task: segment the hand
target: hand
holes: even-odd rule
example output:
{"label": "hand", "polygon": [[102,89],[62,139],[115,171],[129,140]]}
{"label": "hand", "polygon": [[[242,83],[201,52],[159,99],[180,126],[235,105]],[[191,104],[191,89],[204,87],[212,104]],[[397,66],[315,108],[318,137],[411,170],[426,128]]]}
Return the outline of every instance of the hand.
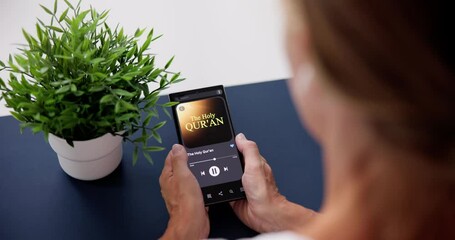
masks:
{"label": "hand", "polygon": [[210,228],[208,214],[205,208],[201,190],[196,179],[188,167],[187,162],[188,160],[187,153],[182,145],[175,144],[167,157],[159,180],[161,188],[161,192],[170,216],[167,229],[161,239],[196,239],[207,238],[209,233]]}
{"label": "hand", "polygon": [[316,216],[314,211],[288,201],[284,196],[280,194],[276,185],[271,168],[260,154],[257,146],[255,142],[247,140],[243,133],[236,136],[236,143],[240,151],[243,155],[245,163],[245,171],[242,180],[247,199],[231,202],[232,208],[241,221],[254,230],[260,232],[267,232],[288,230],[292,230],[300,227]]}

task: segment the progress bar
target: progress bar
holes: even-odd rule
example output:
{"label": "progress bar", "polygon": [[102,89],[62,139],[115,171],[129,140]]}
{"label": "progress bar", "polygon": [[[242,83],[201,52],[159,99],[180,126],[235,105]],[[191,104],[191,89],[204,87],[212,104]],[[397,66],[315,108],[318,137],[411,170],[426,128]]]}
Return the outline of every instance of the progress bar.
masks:
{"label": "progress bar", "polygon": [[215,161],[220,159],[229,158],[237,158],[237,155],[227,155],[229,156],[224,156],[216,158],[212,158],[204,160],[192,162],[188,164],[190,165],[188,166],[192,167],[196,165],[197,164],[206,162]]}

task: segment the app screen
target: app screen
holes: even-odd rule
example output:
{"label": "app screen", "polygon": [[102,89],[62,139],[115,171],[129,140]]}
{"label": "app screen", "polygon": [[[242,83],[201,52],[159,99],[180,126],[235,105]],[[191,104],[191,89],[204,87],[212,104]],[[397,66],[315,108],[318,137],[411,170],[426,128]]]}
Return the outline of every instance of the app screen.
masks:
{"label": "app screen", "polygon": [[181,103],[176,106],[176,110],[180,127],[183,144],[187,148],[189,166],[192,172],[196,177],[201,187],[205,187],[235,181],[240,180],[243,175],[242,168],[237,149],[235,145],[234,136],[227,110],[225,100],[221,97],[214,97],[205,99]]}

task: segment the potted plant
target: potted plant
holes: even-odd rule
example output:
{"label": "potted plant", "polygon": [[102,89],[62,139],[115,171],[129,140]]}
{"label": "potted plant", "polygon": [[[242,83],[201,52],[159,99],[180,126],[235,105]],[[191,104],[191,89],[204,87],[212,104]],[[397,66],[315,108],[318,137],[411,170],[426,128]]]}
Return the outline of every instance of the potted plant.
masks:
{"label": "potted plant", "polygon": [[162,104],[157,103],[160,91],[182,80],[179,73],[168,72],[173,57],[162,67],[158,67],[155,62],[155,55],[148,53],[150,44],[161,36],[154,36],[153,28],[141,42],[141,36],[145,33],[145,29],[138,29],[133,36],[128,36],[121,27],[112,28],[107,24],[108,11],[98,12],[92,7],[86,10],[81,10],[81,1],[76,6],[65,0],[66,5],[63,11],[59,12],[56,0],[52,9],[40,5],[50,17],[49,25],[38,19],[35,37],[23,30],[23,35],[28,43],[19,47],[20,53],[10,56],[7,62],[0,62],[0,71],[10,71],[7,82],[0,78],[0,98],[4,99],[13,116],[21,122],[21,129],[30,127],[33,133],[42,132],[58,156],[60,164],[64,171],[74,178],[86,180],[99,179],[111,173],[119,164],[122,157],[122,140],[132,142],[135,146],[133,153],[133,166],[138,158],[138,152],[141,148],[145,158],[151,161],[150,152],[163,150],[161,146],[152,146],[149,141],[162,142],[158,131],[166,122],[153,120],[158,118],[158,108],[162,108],[169,115],[166,108],[172,106],[173,102]]}

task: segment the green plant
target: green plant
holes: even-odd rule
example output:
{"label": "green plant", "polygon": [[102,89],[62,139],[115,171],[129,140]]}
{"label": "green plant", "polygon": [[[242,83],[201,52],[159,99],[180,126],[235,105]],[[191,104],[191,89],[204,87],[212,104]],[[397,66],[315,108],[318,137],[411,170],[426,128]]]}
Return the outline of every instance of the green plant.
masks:
{"label": "green plant", "polygon": [[157,103],[160,91],[182,80],[179,73],[172,73],[167,70],[172,63],[173,57],[162,68],[155,66],[155,55],[147,53],[151,43],[161,36],[154,36],[153,29],[149,32],[142,44],[139,43],[146,29],[138,29],[133,36],[128,36],[121,27],[110,28],[106,21],[109,11],[98,12],[93,8],[81,11],[81,2],[74,6],[69,1],[65,0],[66,8],[59,13],[56,0],[53,9],[40,5],[50,17],[50,24],[46,24],[38,18],[35,37],[23,30],[23,35],[28,43],[19,48],[20,53],[10,57],[6,64],[0,61],[0,71],[10,71],[8,84],[0,78],[1,97],[6,101],[6,106],[12,109],[11,114],[21,122],[21,128],[30,127],[33,133],[42,132],[47,139],[49,133],[65,139],[72,146],[73,141],[93,139],[107,133],[123,135],[124,139],[135,144],[133,155],[133,166],[137,161],[139,148],[142,148],[145,158],[152,162],[149,152],[163,150],[161,146],[151,146],[148,141],[153,138],[160,144],[162,139],[157,131],[167,122],[165,120],[149,126],[152,120],[159,117],[157,108],[162,107],[167,115],[170,115],[166,108],[176,104],[172,102],[161,104]]}

